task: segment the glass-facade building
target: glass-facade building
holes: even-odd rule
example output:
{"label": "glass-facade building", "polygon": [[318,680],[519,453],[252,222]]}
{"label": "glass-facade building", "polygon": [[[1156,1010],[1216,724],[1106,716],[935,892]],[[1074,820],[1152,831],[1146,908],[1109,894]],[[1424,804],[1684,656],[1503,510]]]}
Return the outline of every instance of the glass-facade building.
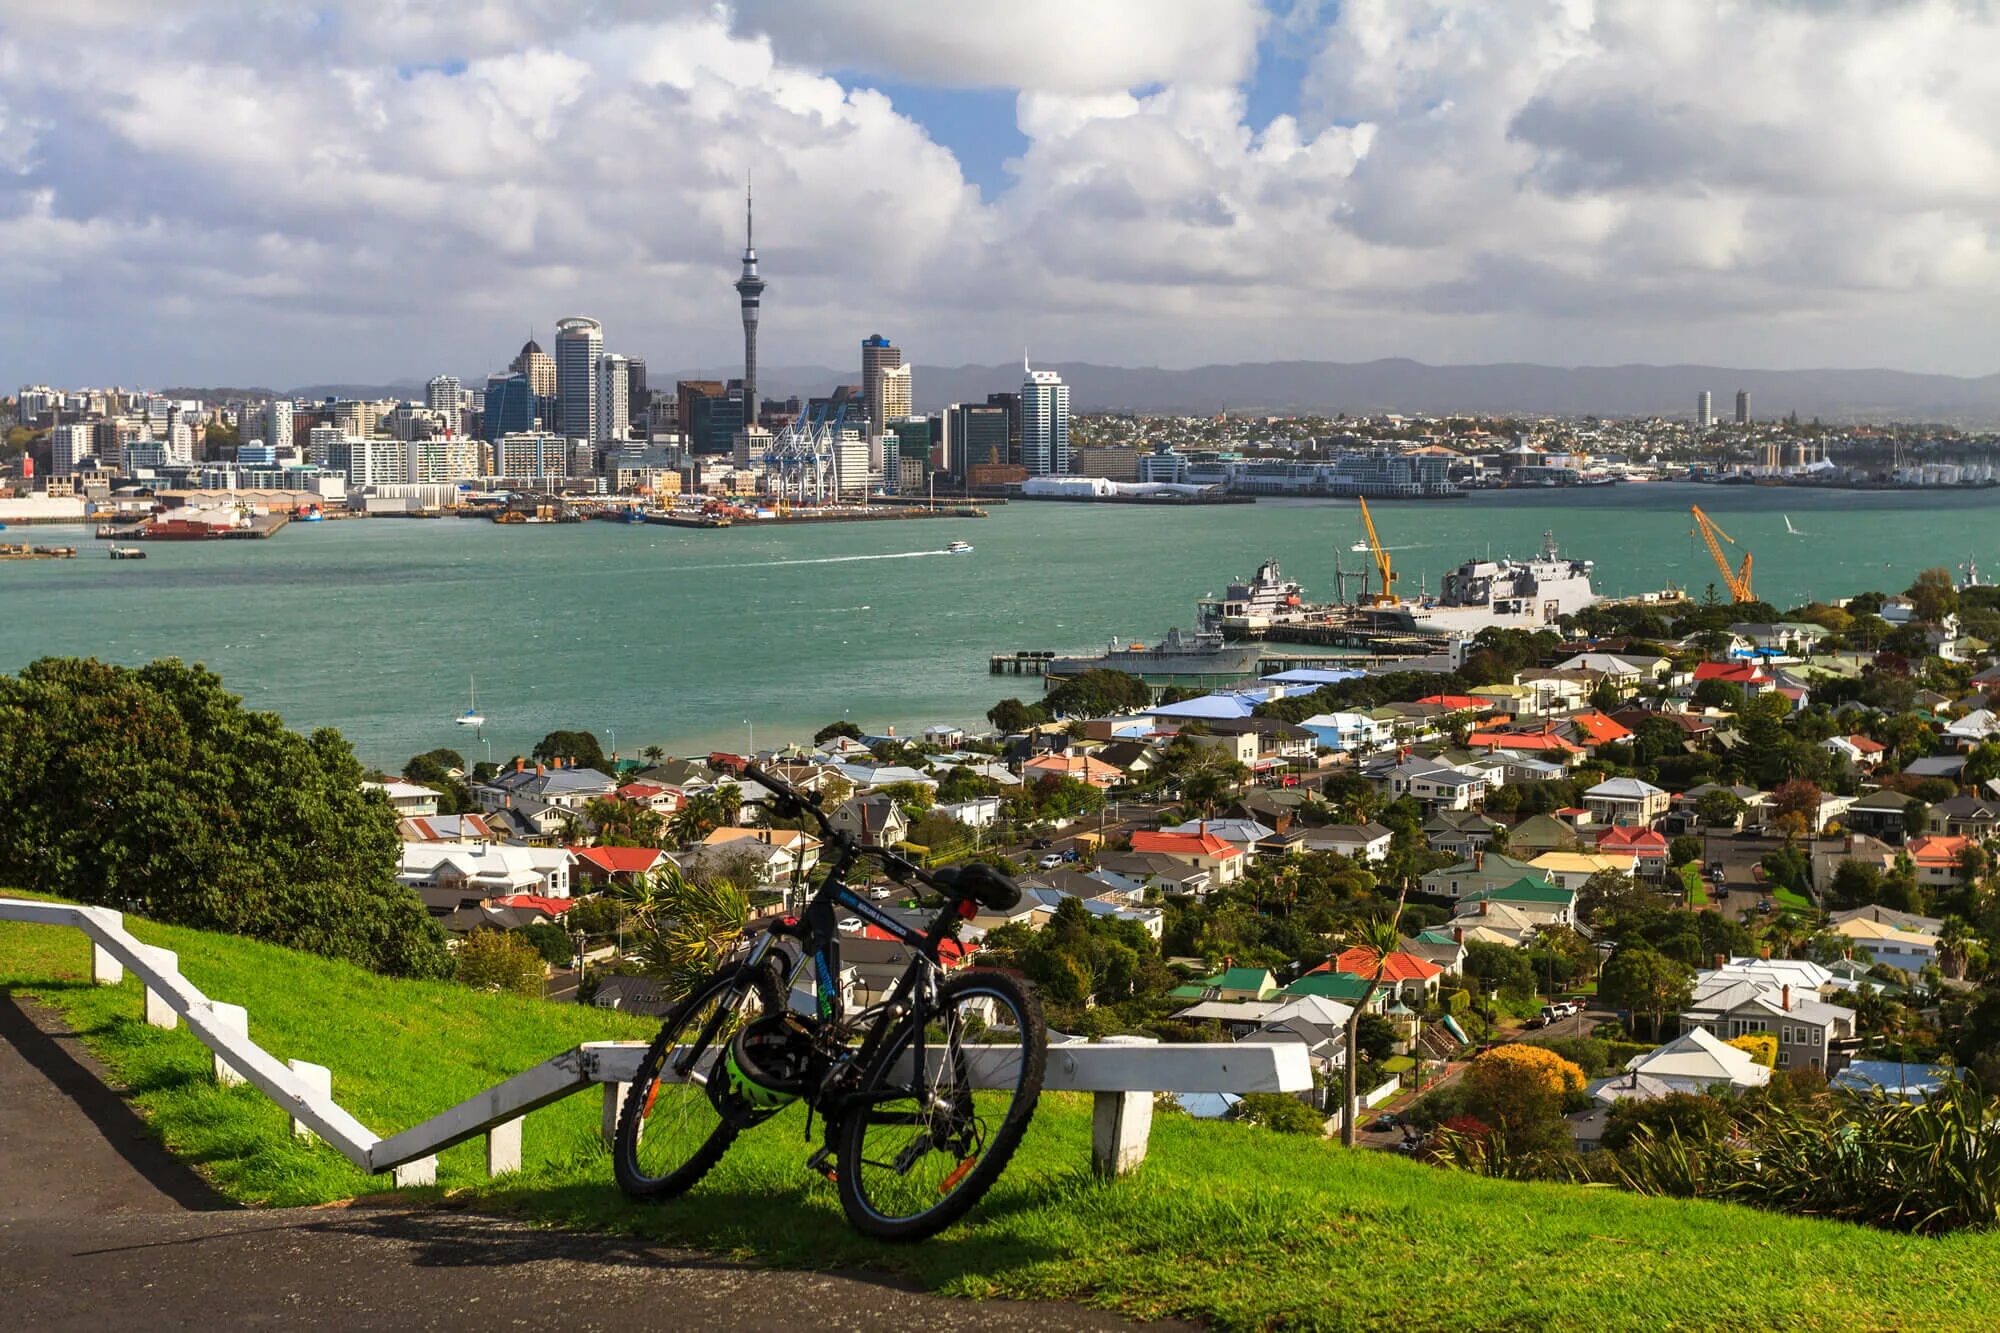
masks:
{"label": "glass-facade building", "polygon": [[487,385],[482,434],[487,441],[497,441],[502,435],[530,432],[536,429],[536,402],[529,377],[523,373],[515,373],[490,377]]}

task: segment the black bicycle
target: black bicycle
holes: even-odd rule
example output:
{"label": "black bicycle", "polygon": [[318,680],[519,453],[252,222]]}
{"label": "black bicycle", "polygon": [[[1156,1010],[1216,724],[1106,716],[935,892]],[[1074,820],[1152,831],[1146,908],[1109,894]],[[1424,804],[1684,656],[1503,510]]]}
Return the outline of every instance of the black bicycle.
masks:
{"label": "black bicycle", "polygon": [[[745,774],[771,791],[773,813],[815,823],[834,861],[804,911],[766,925],[741,959],[721,967],[677,1003],[647,1053],[623,1103],[613,1150],[619,1187],[637,1199],[671,1199],[695,1185],[741,1133],[801,1099],[824,1122],[824,1141],[808,1164],[834,1181],[850,1224],[866,1234],[892,1240],[921,1240],[960,1219],[993,1184],[1019,1145],[1040,1094],[1046,1055],[1046,1031],[1034,990],[1008,973],[970,967],[947,976],[943,950],[956,951],[957,931],[980,908],[1010,910],[1022,893],[1005,873],[981,863],[929,872],[886,848],[862,843],[834,827],[812,798],[773,774],[746,765]],[[843,989],[838,919],[856,917],[910,947],[912,961],[884,998],[852,1010]],[[862,858],[874,859],[896,883],[921,882],[943,898],[935,919],[919,930],[856,893],[846,881]],[[794,1004],[793,987],[811,967],[810,999]]]}

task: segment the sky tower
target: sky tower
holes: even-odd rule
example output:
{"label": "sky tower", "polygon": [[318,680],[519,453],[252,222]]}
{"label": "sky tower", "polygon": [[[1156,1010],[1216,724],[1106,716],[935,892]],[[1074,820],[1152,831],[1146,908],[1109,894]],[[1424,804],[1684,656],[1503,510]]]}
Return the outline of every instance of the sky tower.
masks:
{"label": "sky tower", "polygon": [[756,251],[754,247],[754,229],[751,192],[746,179],[746,246],[742,259],[742,273],[734,286],[739,295],[745,343],[743,384],[744,398],[744,426],[754,424],[757,420],[759,404],[757,385],[757,338],[760,298],[766,284],[758,275]]}

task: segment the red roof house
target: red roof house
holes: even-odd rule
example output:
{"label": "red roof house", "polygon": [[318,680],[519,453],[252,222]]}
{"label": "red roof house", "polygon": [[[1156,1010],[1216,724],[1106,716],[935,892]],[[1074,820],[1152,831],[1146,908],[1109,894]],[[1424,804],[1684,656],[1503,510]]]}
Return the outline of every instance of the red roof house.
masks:
{"label": "red roof house", "polygon": [[659,867],[666,861],[664,851],[654,848],[611,846],[572,846],[568,849],[577,858],[576,867],[579,876],[600,885],[618,879],[628,882]]}

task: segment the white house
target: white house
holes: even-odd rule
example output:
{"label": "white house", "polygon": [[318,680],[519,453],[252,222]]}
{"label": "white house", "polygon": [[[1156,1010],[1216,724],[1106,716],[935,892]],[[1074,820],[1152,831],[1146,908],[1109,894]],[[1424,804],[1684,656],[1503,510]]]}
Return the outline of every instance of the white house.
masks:
{"label": "white house", "polygon": [[982,796],[959,802],[937,805],[935,811],[968,827],[979,829],[990,827],[999,819],[1002,801],[999,796]]}
{"label": "white house", "polygon": [[364,781],[361,786],[364,791],[374,791],[382,793],[399,818],[422,817],[437,815],[440,793],[431,788],[398,780],[383,782]]}
{"label": "white house", "polygon": [[1358,825],[1331,825],[1304,830],[1301,845],[1307,852],[1332,852],[1354,861],[1378,863],[1387,859],[1393,838],[1392,830],[1371,822]]}
{"label": "white house", "polygon": [[1633,1074],[1656,1081],[1677,1092],[1704,1094],[1719,1084],[1742,1090],[1768,1084],[1772,1070],[1756,1062],[1748,1052],[1733,1047],[1699,1026],[1652,1051],[1633,1057],[1624,1067]]}
{"label": "white house", "polygon": [[1584,792],[1584,801],[1594,821],[1603,824],[1650,825],[1666,814],[1671,800],[1669,793],[1636,777],[1609,778]]}
{"label": "white house", "polygon": [[[562,847],[535,847],[501,844],[403,843],[398,878],[403,884],[444,895],[456,894],[461,901],[445,904],[454,908],[467,899],[480,899],[523,893],[550,898],[570,897],[574,855]],[[429,893],[425,898],[433,907],[440,905]]]}
{"label": "white house", "polygon": [[1361,713],[1341,712],[1320,714],[1304,719],[1299,725],[1314,734],[1321,748],[1349,752],[1365,752],[1378,748],[1387,742],[1391,734],[1391,725]]}

